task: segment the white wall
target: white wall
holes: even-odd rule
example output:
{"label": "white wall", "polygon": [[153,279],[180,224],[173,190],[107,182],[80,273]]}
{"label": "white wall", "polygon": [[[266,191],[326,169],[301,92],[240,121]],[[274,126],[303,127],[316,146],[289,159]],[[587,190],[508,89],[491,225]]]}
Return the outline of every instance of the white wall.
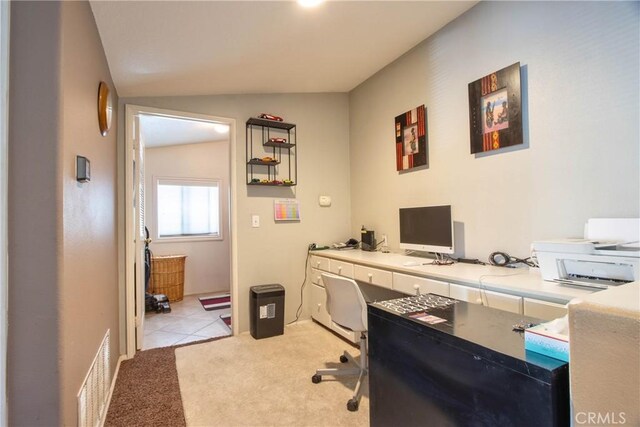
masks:
{"label": "white wall", "polygon": [[[455,220],[464,223],[464,245],[456,252],[484,260],[492,251],[502,250],[519,257],[527,257],[531,241],[540,239],[581,236],[584,222],[591,217],[639,217],[640,165],[638,121],[639,113],[639,2],[549,2],[482,2],[352,91],[350,95],[350,150],[352,230],[355,234],[362,224],[380,233],[388,233],[391,247],[399,247],[398,207],[452,204]],[[518,61],[522,65],[525,145],[474,157],[469,149],[468,83]],[[421,104],[427,107],[429,158],[429,169],[399,174],[395,170],[394,117]]]}
{"label": "white wall", "polygon": [[[238,275],[240,332],[249,330],[249,287],[256,285],[280,282],[286,289],[285,318],[287,322],[293,320],[300,301],[300,289],[304,276],[304,267],[308,243],[327,243],[346,240],[350,232],[348,109],[348,94],[273,94],[269,95],[235,95],[135,98],[122,99],[122,103],[198,113],[235,119],[237,124],[237,157],[236,162],[238,187],[237,212],[231,214],[238,226]],[[245,163],[245,123],[247,119],[262,112],[267,112],[284,117],[286,121],[297,124],[298,160],[298,186],[289,188],[246,186]],[[302,221],[298,223],[274,223],[273,218],[273,202],[274,198],[295,198],[301,202]],[[329,208],[318,207],[317,199],[320,194],[332,195],[333,203]],[[251,214],[260,214],[261,228],[251,228]],[[305,301],[309,298],[309,286],[306,286]],[[308,310],[304,310],[303,317],[308,317]],[[121,158],[121,172],[125,160]],[[121,133],[121,145],[125,136]]]}
{"label": "white wall", "polygon": [[221,228],[223,240],[212,240],[181,242],[161,242],[156,239],[149,245],[153,255],[164,255],[181,254],[186,255],[184,295],[230,291],[230,248],[228,192],[230,183],[229,158],[229,141],[213,142],[170,146],[166,147],[149,148],[145,149],[145,221],[153,240],[157,234],[157,219],[154,208],[155,204],[154,177],[219,179],[221,183],[220,189],[221,209]]}

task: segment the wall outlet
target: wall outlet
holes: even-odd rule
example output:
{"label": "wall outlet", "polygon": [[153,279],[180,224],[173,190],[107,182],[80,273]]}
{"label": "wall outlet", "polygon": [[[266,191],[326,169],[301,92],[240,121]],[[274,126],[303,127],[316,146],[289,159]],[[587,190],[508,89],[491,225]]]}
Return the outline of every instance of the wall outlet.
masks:
{"label": "wall outlet", "polygon": [[382,246],[384,247],[388,246],[387,236],[388,235],[384,234],[382,236]]}
{"label": "wall outlet", "polygon": [[260,219],[259,215],[252,215],[251,219],[251,223],[253,228],[256,228],[260,227]]}

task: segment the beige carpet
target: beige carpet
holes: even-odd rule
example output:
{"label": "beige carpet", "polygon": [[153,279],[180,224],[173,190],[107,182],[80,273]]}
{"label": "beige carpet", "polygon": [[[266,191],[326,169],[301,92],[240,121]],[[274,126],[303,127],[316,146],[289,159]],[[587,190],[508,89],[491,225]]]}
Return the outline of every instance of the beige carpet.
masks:
{"label": "beige carpet", "polygon": [[176,363],[186,422],[190,426],[369,426],[369,403],[366,391],[362,398],[358,412],[349,412],[346,408],[347,401],[351,398],[356,379],[347,376],[338,380],[325,376],[320,384],[312,384],[311,377],[317,368],[339,366],[339,356],[345,350],[357,357],[360,351],[311,321],[302,321],[286,327],[284,335],[255,341],[249,333],[217,341],[175,349]]}

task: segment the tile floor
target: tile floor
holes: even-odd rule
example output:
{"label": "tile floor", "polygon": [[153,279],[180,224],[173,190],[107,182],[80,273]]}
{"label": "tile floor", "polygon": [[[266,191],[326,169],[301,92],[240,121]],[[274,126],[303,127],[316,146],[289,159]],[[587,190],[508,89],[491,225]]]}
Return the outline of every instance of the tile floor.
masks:
{"label": "tile floor", "polygon": [[230,313],[230,309],[214,311],[205,311],[198,299],[201,296],[209,296],[214,294],[186,295],[182,301],[171,303],[171,313],[145,313],[143,350],[180,344],[216,337],[231,335],[230,329],[219,316],[226,313]]}

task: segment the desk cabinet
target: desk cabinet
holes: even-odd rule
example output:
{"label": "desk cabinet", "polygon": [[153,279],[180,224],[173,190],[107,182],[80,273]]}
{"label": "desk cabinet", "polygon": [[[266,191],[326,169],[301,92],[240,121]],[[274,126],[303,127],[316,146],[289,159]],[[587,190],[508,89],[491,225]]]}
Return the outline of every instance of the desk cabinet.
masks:
{"label": "desk cabinet", "polygon": [[392,272],[359,265],[354,265],[354,277],[356,280],[390,289],[392,289]]}
{"label": "desk cabinet", "polygon": [[325,288],[315,284],[311,284],[311,314],[312,318],[326,327],[331,328],[331,318],[326,308],[326,295]]}
{"label": "desk cabinet", "polygon": [[522,297],[485,290],[480,290],[475,288],[452,284],[450,286],[450,297],[460,300],[476,304],[481,304],[490,307],[518,314],[523,314],[523,307]]}
{"label": "desk cabinet", "polygon": [[310,279],[311,277],[311,282],[316,285],[324,287],[321,276],[322,272],[322,271],[315,268],[311,268]]}
{"label": "desk cabinet", "polygon": [[532,299],[528,298],[524,298],[524,314],[528,316],[539,318],[545,320],[552,320],[563,316],[567,314],[567,308],[563,305],[550,302]]}
{"label": "desk cabinet", "polygon": [[323,281],[321,275],[322,271],[312,267],[311,272],[311,318],[353,343],[357,343],[359,341],[359,337],[353,332],[338,325],[332,321],[326,306],[326,293]]}
{"label": "desk cabinet", "polygon": [[329,259],[312,255],[310,260],[310,264],[313,268],[325,271],[330,271],[329,268],[330,261]]}
{"label": "desk cabinet", "polygon": [[393,289],[406,294],[415,295],[417,290],[421,294],[432,293],[444,296],[449,296],[449,283],[398,273],[393,273]]}
{"label": "desk cabinet", "polygon": [[354,278],[354,264],[337,260],[332,259],[329,263],[329,271],[334,274],[350,278]]}
{"label": "desk cabinet", "polygon": [[312,293],[312,315],[314,319],[351,340],[353,333],[348,333],[338,326],[333,326],[320,311],[319,304],[323,310],[326,298],[320,276],[324,271],[350,278],[382,288],[392,289],[406,294],[415,295],[417,289],[421,294],[432,293],[450,297],[475,304],[480,304],[497,309],[547,320],[558,318],[566,314],[567,310],[563,305],[536,299],[527,298],[495,291],[481,290],[477,287],[460,285],[404,273],[392,272],[393,268],[375,268],[360,264],[311,254],[311,282],[321,289],[314,289]]}

